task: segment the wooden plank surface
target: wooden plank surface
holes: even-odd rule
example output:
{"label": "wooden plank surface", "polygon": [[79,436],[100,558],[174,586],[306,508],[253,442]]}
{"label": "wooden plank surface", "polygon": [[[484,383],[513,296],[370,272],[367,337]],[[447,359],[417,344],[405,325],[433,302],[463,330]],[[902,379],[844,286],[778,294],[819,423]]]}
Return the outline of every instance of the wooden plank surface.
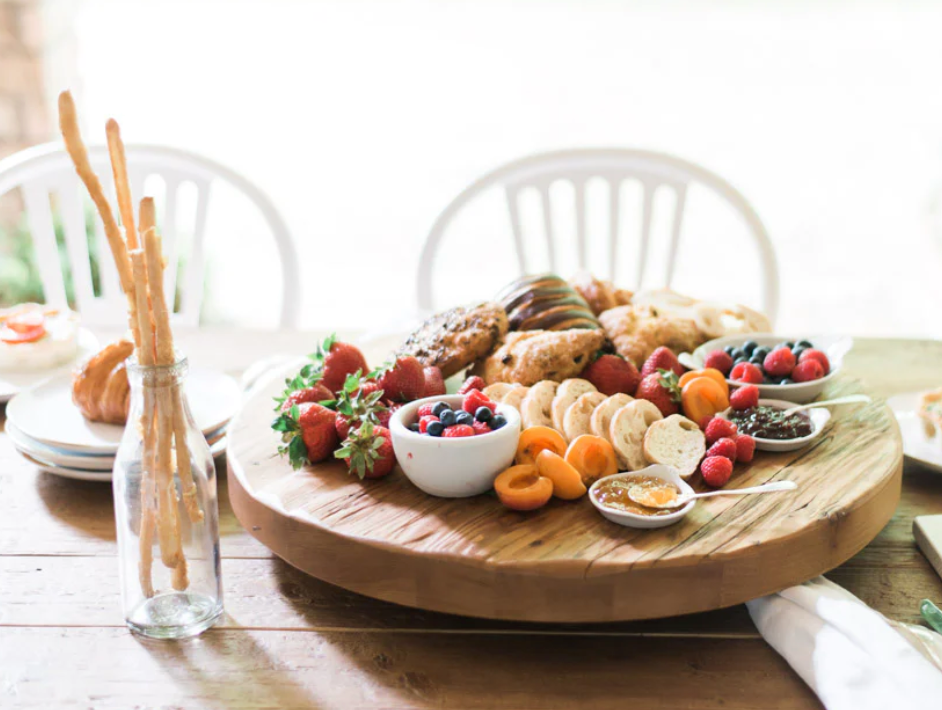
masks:
{"label": "wooden plank surface", "polygon": [[[7,438],[0,433],[0,708],[253,707],[359,707],[534,708],[573,707],[575,697],[594,707],[640,707],[804,708],[821,706],[787,665],[757,635],[743,607],[653,622],[572,627],[486,622],[407,609],[348,593],[291,569],[236,525],[224,486],[220,494],[224,585],[228,615],[223,627],[189,643],[163,644],[138,640],[120,626],[110,487],[42,475],[16,455]],[[868,547],[828,576],[883,613],[902,621],[917,622],[916,602],[925,596],[942,601],[942,583],[912,542],[912,517],[942,511],[942,475],[908,464],[904,471],[902,500],[892,520]],[[848,358],[848,374],[862,378],[868,391],[879,396],[941,385],[942,342],[862,340]],[[224,342],[223,368],[234,372],[250,362],[237,357],[241,340],[260,342],[255,336],[213,334]],[[216,348],[211,338],[192,337],[185,346],[203,365],[211,366]],[[279,335],[278,350],[304,353],[318,335]],[[266,353],[258,346],[249,356]]]}

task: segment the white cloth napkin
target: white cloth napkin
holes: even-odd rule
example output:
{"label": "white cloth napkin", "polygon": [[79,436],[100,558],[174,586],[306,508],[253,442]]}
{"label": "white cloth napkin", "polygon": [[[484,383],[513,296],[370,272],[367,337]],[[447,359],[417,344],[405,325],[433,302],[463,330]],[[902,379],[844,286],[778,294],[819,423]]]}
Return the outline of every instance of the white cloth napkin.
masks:
{"label": "white cloth napkin", "polygon": [[942,702],[942,636],[926,629],[892,623],[844,589],[821,576],[804,584],[747,603],[750,614],[758,629],[767,642],[781,654],[817,695],[828,710],[940,710]]}

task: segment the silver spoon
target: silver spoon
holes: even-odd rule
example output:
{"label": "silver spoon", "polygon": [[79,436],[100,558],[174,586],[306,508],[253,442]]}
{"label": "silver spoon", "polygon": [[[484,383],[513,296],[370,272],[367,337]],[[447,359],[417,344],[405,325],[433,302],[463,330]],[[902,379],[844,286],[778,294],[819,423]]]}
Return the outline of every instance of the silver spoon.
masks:
{"label": "silver spoon", "polygon": [[663,509],[681,507],[691,500],[724,495],[736,495],[759,494],[797,489],[797,484],[789,480],[771,482],[758,486],[739,489],[727,489],[698,493],[686,494],[679,492],[676,498],[663,503],[658,503],[649,499],[646,494],[651,491],[637,484],[632,486],[628,490],[628,495],[631,500],[646,507]]}
{"label": "silver spoon", "polygon": [[870,397],[864,394],[855,394],[823,401],[813,402],[792,407],[784,410],[783,413],[785,416],[808,409],[819,407],[843,404],[860,403],[868,403],[872,401]]}

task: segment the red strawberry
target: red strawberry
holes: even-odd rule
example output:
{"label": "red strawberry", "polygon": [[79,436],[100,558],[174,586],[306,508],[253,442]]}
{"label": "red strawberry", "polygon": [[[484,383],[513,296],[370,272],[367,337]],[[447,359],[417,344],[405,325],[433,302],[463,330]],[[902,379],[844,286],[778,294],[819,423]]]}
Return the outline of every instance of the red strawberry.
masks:
{"label": "red strawberry", "polygon": [[330,338],[325,343],[326,349],[319,348],[319,352],[323,352],[323,372],[321,380],[322,384],[333,392],[339,391],[343,386],[347,376],[356,372],[367,373],[369,369],[363,353],[354,345],[341,342],[331,342]]}
{"label": "red strawberry", "polygon": [[474,420],[472,427],[476,435],[490,433],[491,430],[487,423]]}
{"label": "red strawberry", "polygon": [[420,420],[424,416],[432,416],[435,403],[428,403],[419,407],[417,412],[417,416]]}
{"label": "red strawberry", "polygon": [[434,421],[440,421],[438,417],[428,414],[429,415],[424,415],[419,418],[419,432],[423,434],[427,433],[428,424]]}
{"label": "red strawberry", "polygon": [[390,473],[396,463],[395,455],[393,449],[391,435],[388,429],[367,422],[349,435],[343,442],[343,447],[334,453],[335,457],[344,460],[348,467],[349,472],[357,474],[361,479],[368,478],[380,478]]}
{"label": "red strawberry", "polygon": [[408,402],[421,397],[426,385],[425,374],[419,361],[414,356],[404,356],[398,358],[392,367],[385,370],[379,380],[379,384],[385,393],[385,398],[391,401]]}
{"label": "red strawberry", "polygon": [[763,367],[767,374],[777,377],[785,377],[789,376],[795,365],[795,356],[789,348],[785,347],[781,347],[775,349],[766,356],[763,362]]}
{"label": "red strawberry", "polygon": [[422,397],[427,397],[444,395],[446,392],[444,381],[441,371],[437,366],[429,366],[423,368],[425,379],[425,385]]}
{"label": "red strawberry", "polygon": [[446,428],[441,436],[451,438],[475,436],[475,431],[472,426],[464,424],[459,424]]}
{"label": "red strawberry", "polygon": [[805,382],[815,380],[824,377],[825,373],[824,369],[821,364],[817,359],[807,359],[797,364],[791,373],[791,379],[795,382]]}
{"label": "red strawberry", "polygon": [[640,373],[642,380],[648,376],[660,370],[669,370],[674,372],[678,377],[684,374],[685,370],[678,360],[675,354],[668,347],[662,346],[654,350],[653,352],[644,363]]}
{"label": "red strawberry", "polygon": [[480,376],[472,376],[467,378],[463,384],[459,388],[457,392],[459,394],[466,394],[472,390],[478,390],[480,391],[484,389],[486,385],[485,381]]}
{"label": "red strawberry", "polygon": [[704,368],[711,368],[719,370],[724,376],[728,376],[733,366],[733,359],[729,354],[722,350],[712,350],[706,357],[704,361]]}
{"label": "red strawberry", "polygon": [[609,396],[619,393],[634,395],[641,380],[641,376],[634,364],[619,356],[608,354],[603,354],[587,366],[580,376],[589,381],[602,393]]}
{"label": "red strawberry", "polygon": [[803,351],[799,357],[798,362],[802,363],[809,360],[817,360],[821,365],[826,376],[830,371],[830,365],[828,357],[823,351],[811,348]]}
{"label": "red strawberry", "polygon": [[656,372],[643,378],[636,391],[635,398],[645,399],[654,403],[665,417],[679,412],[680,392],[677,382],[677,375],[672,372],[662,373]]}
{"label": "red strawberry", "polygon": [[731,476],[733,468],[733,462],[728,458],[717,456],[712,456],[704,459],[700,466],[701,473],[704,481],[707,485],[713,488],[719,488],[725,485],[729,480]]}
{"label": "red strawberry", "polygon": [[381,427],[388,428],[391,417],[402,405],[398,403],[394,403],[389,405],[386,409],[378,411],[375,416],[377,424]]}
{"label": "red strawberry", "polygon": [[285,399],[281,406],[282,411],[290,410],[293,405],[311,402],[317,402],[333,400],[335,395],[323,385],[317,382],[313,386],[294,391]]}
{"label": "red strawberry", "polygon": [[706,457],[720,456],[728,459],[734,463],[737,459],[737,444],[735,440],[731,438],[724,437],[717,440],[706,452]]}
{"label": "red strawberry", "polygon": [[335,418],[335,427],[339,440],[346,439],[354,425],[359,423],[359,420],[343,414],[337,414]]}
{"label": "red strawberry", "polygon": [[292,467],[297,469],[308,463],[317,463],[328,458],[337,446],[339,440],[335,427],[336,412],[314,402],[306,402],[294,406],[275,419],[271,427],[282,434],[282,444],[278,449],[279,453],[287,453]]}
{"label": "red strawberry", "polygon": [[365,398],[369,395],[382,390],[379,383],[374,380],[365,380],[360,382],[359,386],[353,390],[353,394],[358,394],[363,398]]}
{"label": "red strawberry", "polygon": [[719,417],[715,417],[707,426],[705,432],[707,443],[711,445],[722,438],[733,438],[737,435],[738,429],[735,423],[726,419]]}
{"label": "red strawberry", "polygon": [[476,414],[478,408],[483,407],[489,407],[493,413],[497,406],[485,395],[479,390],[471,390],[465,397],[462,404],[462,409],[472,415]]}
{"label": "red strawberry", "polygon": [[759,394],[759,389],[756,385],[750,384],[737,389],[731,394],[729,399],[731,407],[736,410],[744,410],[758,406]]}
{"label": "red strawberry", "polygon": [[754,384],[761,384],[764,379],[762,371],[755,364],[746,362],[734,366],[728,378],[738,382],[744,382]]}
{"label": "red strawberry", "polygon": [[743,434],[737,436],[735,440],[737,451],[736,460],[743,463],[750,463],[753,459],[756,445],[755,440],[752,436]]}
{"label": "red strawberry", "polygon": [[705,431],[709,424],[713,419],[715,415],[707,415],[700,419],[699,426],[701,431]]}

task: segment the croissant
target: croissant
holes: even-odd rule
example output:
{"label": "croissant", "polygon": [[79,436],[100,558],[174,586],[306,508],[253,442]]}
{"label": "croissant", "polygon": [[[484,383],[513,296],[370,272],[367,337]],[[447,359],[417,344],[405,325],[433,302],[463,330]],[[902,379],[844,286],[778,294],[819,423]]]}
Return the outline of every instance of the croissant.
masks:
{"label": "croissant", "polygon": [[72,395],[73,403],[77,406],[86,419],[95,422],[125,425],[129,410],[130,388],[124,362],[134,350],[134,344],[127,340],[120,340],[110,344],[79,367],[73,372]]}

